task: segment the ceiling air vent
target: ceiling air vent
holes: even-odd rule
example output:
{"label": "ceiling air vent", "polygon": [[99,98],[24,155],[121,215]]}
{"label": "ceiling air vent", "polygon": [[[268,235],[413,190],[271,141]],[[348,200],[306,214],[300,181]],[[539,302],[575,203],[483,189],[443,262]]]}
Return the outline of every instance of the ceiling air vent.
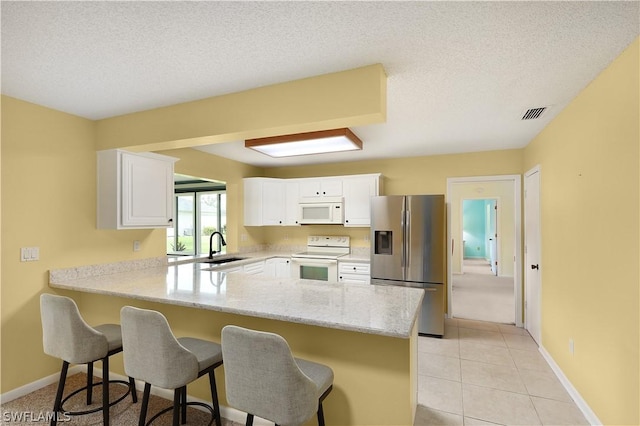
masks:
{"label": "ceiling air vent", "polygon": [[545,111],[546,111],[547,107],[541,107],[537,108],[533,108],[526,110],[521,119],[522,120],[530,120],[540,118]]}

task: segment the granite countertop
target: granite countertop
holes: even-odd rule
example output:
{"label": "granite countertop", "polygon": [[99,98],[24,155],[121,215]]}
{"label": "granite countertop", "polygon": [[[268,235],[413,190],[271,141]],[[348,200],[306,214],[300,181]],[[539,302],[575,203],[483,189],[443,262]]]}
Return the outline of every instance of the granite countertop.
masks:
{"label": "granite countertop", "polygon": [[[161,266],[147,265],[142,269],[117,269],[113,272],[107,268],[106,273],[96,274],[80,271],[80,269],[50,271],[50,287],[55,288],[115,296],[278,320],[357,332],[402,338],[409,338],[420,308],[424,290],[413,288],[359,284],[328,283],[323,281],[278,278],[225,272],[224,267],[212,268],[192,262]],[[248,256],[244,252],[240,256],[249,258],[241,263],[277,256],[263,252]],[[234,267],[239,262],[234,262],[226,268]]]}

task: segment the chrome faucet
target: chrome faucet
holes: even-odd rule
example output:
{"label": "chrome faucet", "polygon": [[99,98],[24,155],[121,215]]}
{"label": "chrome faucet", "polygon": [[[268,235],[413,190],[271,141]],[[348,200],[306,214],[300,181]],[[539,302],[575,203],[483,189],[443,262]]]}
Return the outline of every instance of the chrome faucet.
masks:
{"label": "chrome faucet", "polygon": [[[208,258],[211,259],[213,258],[213,254],[220,252],[219,251],[215,251],[214,252],[212,243],[214,235],[218,234],[220,238],[220,242],[222,246],[226,246],[226,243],[221,233],[217,231],[214,231],[210,236],[210,245],[209,254]],[[220,246],[220,250],[221,252],[221,248]]]}

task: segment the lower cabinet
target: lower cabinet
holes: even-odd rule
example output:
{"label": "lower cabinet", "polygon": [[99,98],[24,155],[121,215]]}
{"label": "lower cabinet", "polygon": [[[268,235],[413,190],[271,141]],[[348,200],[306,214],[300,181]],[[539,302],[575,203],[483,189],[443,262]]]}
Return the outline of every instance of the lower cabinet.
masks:
{"label": "lower cabinet", "polygon": [[243,265],[243,271],[245,274],[256,275],[265,273],[265,261],[260,261],[254,262],[247,264]]}
{"label": "lower cabinet", "polygon": [[272,277],[281,278],[291,278],[291,263],[289,258],[270,258],[265,261],[265,275]]}
{"label": "lower cabinet", "polygon": [[344,283],[355,283],[370,284],[370,263],[366,262],[339,262],[338,267],[338,274],[339,282]]}

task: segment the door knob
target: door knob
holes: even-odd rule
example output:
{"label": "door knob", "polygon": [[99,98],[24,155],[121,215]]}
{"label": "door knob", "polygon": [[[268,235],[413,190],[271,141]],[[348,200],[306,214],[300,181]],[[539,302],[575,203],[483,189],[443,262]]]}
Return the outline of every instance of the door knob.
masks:
{"label": "door knob", "polygon": [[539,265],[537,264],[533,265],[531,265],[531,269],[539,269]]}

